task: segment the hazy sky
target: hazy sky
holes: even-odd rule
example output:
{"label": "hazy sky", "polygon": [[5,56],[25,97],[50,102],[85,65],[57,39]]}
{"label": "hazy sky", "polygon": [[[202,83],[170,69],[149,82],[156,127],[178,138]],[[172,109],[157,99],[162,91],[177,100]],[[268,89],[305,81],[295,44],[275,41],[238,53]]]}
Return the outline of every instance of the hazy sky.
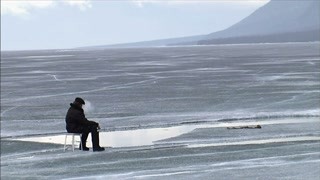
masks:
{"label": "hazy sky", "polygon": [[185,36],[207,34],[224,29],[239,21],[250,14],[258,8],[268,2],[268,0],[232,0],[199,0],[195,1],[189,0],[180,1],[174,0],[119,0],[115,1],[103,0],[1,0],[1,50],[47,49],[56,49],[71,48],[85,46],[114,44]]}

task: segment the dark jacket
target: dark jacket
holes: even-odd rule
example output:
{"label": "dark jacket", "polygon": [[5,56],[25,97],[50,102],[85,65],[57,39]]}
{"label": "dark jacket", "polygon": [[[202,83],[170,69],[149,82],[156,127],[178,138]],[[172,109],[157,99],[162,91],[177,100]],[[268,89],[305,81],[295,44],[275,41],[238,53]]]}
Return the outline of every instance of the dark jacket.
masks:
{"label": "dark jacket", "polygon": [[66,126],[67,132],[74,133],[79,133],[83,132],[83,127],[94,125],[98,126],[98,123],[97,123],[93,121],[89,121],[85,116],[84,111],[82,108],[75,105],[71,103],[67,113],[65,121],[66,121]]}

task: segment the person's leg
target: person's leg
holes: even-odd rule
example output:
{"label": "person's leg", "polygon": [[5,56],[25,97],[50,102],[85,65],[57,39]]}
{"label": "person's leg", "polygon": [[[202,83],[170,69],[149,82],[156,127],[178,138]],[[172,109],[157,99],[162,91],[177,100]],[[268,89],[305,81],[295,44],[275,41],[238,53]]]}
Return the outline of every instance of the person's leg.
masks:
{"label": "person's leg", "polygon": [[93,151],[102,151],[105,149],[101,147],[100,148],[99,141],[99,132],[97,130],[97,126],[90,126],[91,134],[92,137]]}
{"label": "person's leg", "polygon": [[84,129],[83,127],[81,139],[82,148],[80,145],[80,150],[88,151],[89,149],[86,145],[87,138],[90,131],[90,129],[85,127]]}

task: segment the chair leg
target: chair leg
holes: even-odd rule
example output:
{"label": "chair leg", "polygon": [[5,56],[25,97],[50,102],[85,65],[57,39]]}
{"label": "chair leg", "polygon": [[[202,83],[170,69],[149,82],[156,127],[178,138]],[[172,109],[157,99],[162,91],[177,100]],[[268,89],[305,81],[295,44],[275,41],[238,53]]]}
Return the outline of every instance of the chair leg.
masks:
{"label": "chair leg", "polygon": [[[74,153],[75,145],[75,135],[78,135],[76,134],[69,134],[72,135],[72,150]],[[66,134],[65,136],[64,149],[64,153],[66,151],[67,147],[67,140],[68,134]],[[82,149],[82,143],[81,138],[82,140],[82,134],[79,134],[80,140],[80,146],[82,151],[83,147]]]}
{"label": "chair leg", "polygon": [[82,134],[79,135],[80,139],[80,145],[81,149],[79,150],[83,150],[82,141]]}
{"label": "chair leg", "polygon": [[67,137],[69,135],[65,135],[64,150],[64,153],[66,151],[66,147]]}
{"label": "chair leg", "polygon": [[72,138],[72,149],[74,153],[74,139],[75,135],[73,133]]}

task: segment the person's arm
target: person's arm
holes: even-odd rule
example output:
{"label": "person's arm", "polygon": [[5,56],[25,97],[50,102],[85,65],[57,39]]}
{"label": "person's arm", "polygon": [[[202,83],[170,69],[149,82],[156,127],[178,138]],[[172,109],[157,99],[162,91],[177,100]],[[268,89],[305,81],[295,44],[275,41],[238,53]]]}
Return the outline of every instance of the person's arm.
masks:
{"label": "person's arm", "polygon": [[94,121],[89,121],[89,120],[87,121],[91,124],[89,125],[94,125],[99,126],[99,123],[98,123]]}
{"label": "person's arm", "polygon": [[77,113],[75,118],[76,118],[79,124],[86,125],[96,125],[98,126],[99,124],[93,121],[89,121],[84,115],[84,114],[80,112],[78,113]]}

